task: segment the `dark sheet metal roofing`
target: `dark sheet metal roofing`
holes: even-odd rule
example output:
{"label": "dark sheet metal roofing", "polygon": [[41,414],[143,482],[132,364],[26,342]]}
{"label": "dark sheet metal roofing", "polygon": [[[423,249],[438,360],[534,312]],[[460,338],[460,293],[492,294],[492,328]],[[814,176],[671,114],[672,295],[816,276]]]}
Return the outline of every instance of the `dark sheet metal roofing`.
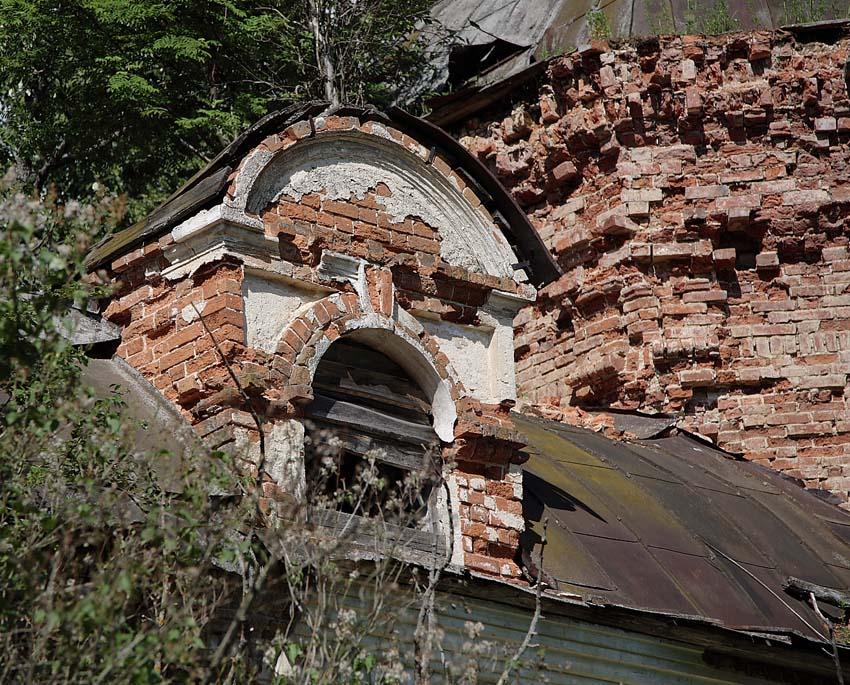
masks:
{"label": "dark sheet metal roofing", "polygon": [[206,454],[208,450],[203,445],[199,437],[171,403],[152,385],[122,359],[116,356],[109,359],[89,359],[80,380],[83,385],[91,389],[96,398],[107,398],[117,393],[124,406],[122,416],[128,431],[132,431],[126,443],[133,446],[132,456],[136,459],[147,461],[161,487],[172,492],[182,491],[186,470],[185,460],[194,455]]}
{"label": "dark sheet metal roofing", "polygon": [[95,269],[138,246],[150,238],[161,235],[198,211],[215,205],[222,200],[230,173],[247,153],[269,135],[297,122],[321,115],[334,114],[356,116],[362,121],[381,121],[406,133],[427,147],[432,146],[463,174],[469,183],[491,198],[491,209],[511,245],[515,245],[521,259],[527,262],[532,282],[538,286],[556,279],[560,274],[559,267],[525,214],[513,198],[490,171],[453,138],[436,126],[395,107],[384,113],[370,107],[341,106],[331,109],[327,103],[314,101],[295,105],[268,115],[250,127],[150,215],[127,229],[107,237],[88,254],[86,264],[89,269]]}
{"label": "dark sheet metal roofing", "polygon": [[586,601],[672,615],[698,617],[732,629],[823,638],[823,627],[808,605],[783,592],[783,583],[789,575],[832,588],[850,587],[850,515],[768,469],[732,457],[683,434],[626,442],[612,440],[593,432],[531,417],[516,417],[517,426],[529,438],[529,460],[524,466],[524,514],[533,527],[523,534],[522,546],[538,559],[544,519],[548,521],[543,570],[557,582],[559,591],[580,594]]}

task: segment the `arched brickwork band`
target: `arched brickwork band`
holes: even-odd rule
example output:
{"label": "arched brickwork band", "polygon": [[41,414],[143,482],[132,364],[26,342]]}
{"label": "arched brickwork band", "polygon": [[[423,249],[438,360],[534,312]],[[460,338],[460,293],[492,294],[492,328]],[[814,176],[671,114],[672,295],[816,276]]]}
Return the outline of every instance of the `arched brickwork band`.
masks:
{"label": "arched brickwork band", "polygon": [[275,355],[280,358],[277,365],[288,377],[288,384],[292,389],[303,388],[305,397],[310,395],[308,390],[321,357],[333,342],[343,336],[354,338],[382,352],[402,366],[429,396],[434,420],[434,430],[443,442],[451,442],[454,438],[454,427],[457,417],[456,401],[467,394],[447,359],[439,349],[437,342],[422,329],[416,331],[394,319],[374,311],[363,311],[359,297],[353,293],[335,293],[313,304],[292,321],[283,332]]}

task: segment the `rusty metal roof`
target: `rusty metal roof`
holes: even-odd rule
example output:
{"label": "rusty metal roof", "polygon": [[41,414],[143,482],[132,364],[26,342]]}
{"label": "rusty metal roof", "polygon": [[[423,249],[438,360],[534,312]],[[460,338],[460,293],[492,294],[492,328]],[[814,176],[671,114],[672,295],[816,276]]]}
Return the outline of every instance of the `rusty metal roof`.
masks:
{"label": "rusty metal roof", "polygon": [[556,279],[560,274],[560,270],[551,254],[518,204],[487,167],[448,134],[433,124],[394,107],[384,114],[372,107],[342,106],[332,109],[327,102],[312,101],[298,104],[265,116],[242,134],[150,215],[127,229],[106,237],[87,254],[86,265],[90,270],[98,268],[152,238],[163,234],[198,211],[217,205],[224,196],[228,176],[246,154],[267,136],[297,122],[317,116],[334,114],[356,116],[362,121],[381,121],[406,133],[424,145],[433,147],[451,164],[462,171],[469,181],[492,200],[491,211],[501,216],[500,225],[508,240],[516,248],[518,256],[527,263],[534,285],[541,285]]}
{"label": "rusty metal roof", "polygon": [[525,416],[516,418],[517,427],[529,438],[529,460],[524,466],[524,513],[532,528],[523,534],[523,546],[537,561],[544,520],[549,520],[542,569],[557,582],[558,591],[580,595],[587,602],[705,620],[730,629],[794,635],[823,640],[825,630],[808,605],[783,592],[783,582],[790,575],[827,587],[850,587],[850,515],[769,469],[736,458],[681,433],[628,442],[613,440],[587,430]]}

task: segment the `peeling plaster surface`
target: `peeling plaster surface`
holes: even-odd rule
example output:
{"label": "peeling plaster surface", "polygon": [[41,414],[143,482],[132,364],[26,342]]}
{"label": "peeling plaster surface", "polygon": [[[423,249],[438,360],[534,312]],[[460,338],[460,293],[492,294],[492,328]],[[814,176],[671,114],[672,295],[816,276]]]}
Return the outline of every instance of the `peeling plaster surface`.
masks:
{"label": "peeling plaster surface", "polygon": [[267,457],[265,466],[267,472],[275,482],[286,490],[298,500],[303,500],[306,494],[306,486],[304,456],[304,446],[305,432],[303,424],[296,420],[287,420],[273,425],[268,435]]}
{"label": "peeling plaster surface", "polygon": [[338,160],[296,171],[274,199],[287,195],[298,201],[306,194],[318,192],[328,199],[347,200],[353,197],[362,199],[380,183],[385,183],[392,193],[389,197],[377,196],[376,200],[387,212],[392,223],[402,223],[408,216],[417,216],[432,227],[441,228],[446,218],[440,208],[428,202],[421,190],[404,178],[389,178],[385,170],[376,167],[371,164],[358,161]]}
{"label": "peeling plaster surface", "polygon": [[272,279],[253,272],[246,271],[243,282],[243,294],[245,310],[247,345],[270,353],[275,351],[279,339],[288,323],[298,314],[300,309],[321,299],[323,294],[307,290],[278,279]]}
{"label": "peeling plaster surface", "polygon": [[438,341],[441,351],[448,357],[460,380],[472,396],[483,401],[492,401],[491,382],[490,355],[489,351],[492,339],[492,329],[482,328],[422,318],[421,323],[428,333]]}
{"label": "peeling plaster surface", "polygon": [[408,217],[418,217],[437,230],[441,237],[441,255],[447,263],[481,273],[513,278],[515,256],[501,232],[474,207],[445,176],[411,152],[380,137],[351,133],[320,136],[300,143],[270,160],[264,155],[241,171],[237,195],[232,202],[234,207],[243,207],[246,217],[254,220],[270,203],[287,195],[298,201],[306,194],[317,192],[330,199],[344,200],[363,197],[381,182],[389,188],[392,196],[375,198],[384,207],[393,222],[399,222]]}
{"label": "peeling plaster surface", "polygon": [[200,232],[218,221],[222,219],[222,206],[218,205],[207,210],[202,210],[173,228],[171,232],[172,237],[176,243],[182,242],[192,235]]}

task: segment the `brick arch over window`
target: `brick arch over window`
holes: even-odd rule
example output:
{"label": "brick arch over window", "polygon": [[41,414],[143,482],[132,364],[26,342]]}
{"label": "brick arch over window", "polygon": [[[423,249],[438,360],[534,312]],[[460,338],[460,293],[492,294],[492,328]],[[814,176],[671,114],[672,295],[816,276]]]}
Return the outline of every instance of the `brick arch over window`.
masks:
{"label": "brick arch over window", "polygon": [[288,378],[291,394],[309,397],[313,378],[320,359],[334,341],[343,336],[365,344],[383,353],[403,368],[428,396],[431,406],[434,431],[443,442],[453,442],[457,416],[456,401],[467,394],[447,359],[439,349],[438,343],[423,330],[418,332],[394,319],[379,313],[362,310],[358,296],[352,293],[335,293],[313,304],[289,324],[283,334],[277,348],[278,366]]}

